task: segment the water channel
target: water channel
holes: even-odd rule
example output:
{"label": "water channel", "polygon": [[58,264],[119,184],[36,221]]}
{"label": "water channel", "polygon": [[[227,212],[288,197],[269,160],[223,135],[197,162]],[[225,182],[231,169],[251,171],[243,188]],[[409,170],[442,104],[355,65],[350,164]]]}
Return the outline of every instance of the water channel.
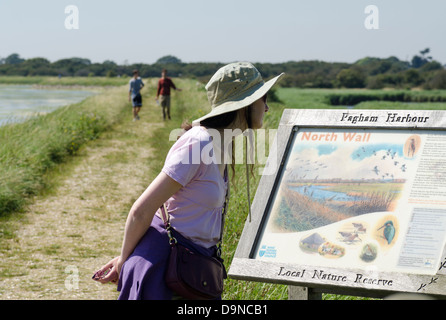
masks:
{"label": "water channel", "polygon": [[23,121],[30,117],[40,114],[49,113],[62,106],[77,103],[96,93],[87,90],[69,89],[46,89],[37,88],[31,85],[0,85],[0,126],[9,123]]}

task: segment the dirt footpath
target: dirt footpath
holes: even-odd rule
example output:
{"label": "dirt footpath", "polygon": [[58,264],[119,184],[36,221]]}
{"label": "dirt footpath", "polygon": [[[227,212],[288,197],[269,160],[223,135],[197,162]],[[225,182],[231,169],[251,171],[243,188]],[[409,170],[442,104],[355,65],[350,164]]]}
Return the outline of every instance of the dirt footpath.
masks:
{"label": "dirt footpath", "polygon": [[131,205],[151,181],[150,160],[153,155],[148,143],[155,128],[164,125],[159,122],[160,117],[150,115],[150,108],[157,108],[148,105],[140,111],[141,120],[132,123],[130,107],[128,119],[82,150],[79,155],[70,163],[61,167],[64,172],[58,184],[50,194],[36,198],[33,204],[29,206],[23,218],[14,223],[18,224],[15,238],[6,242],[7,248],[2,248],[0,255],[0,299],[117,299],[116,285],[111,284],[103,285],[91,280],[94,271],[110,259],[119,254],[122,240],[125,221]]}

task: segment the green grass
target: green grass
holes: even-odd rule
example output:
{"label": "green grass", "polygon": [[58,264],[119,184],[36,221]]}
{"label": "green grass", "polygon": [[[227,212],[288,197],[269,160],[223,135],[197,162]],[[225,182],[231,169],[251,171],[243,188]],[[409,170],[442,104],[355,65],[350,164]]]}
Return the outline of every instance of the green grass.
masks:
{"label": "green grass", "polygon": [[[409,91],[379,90],[349,89],[310,89],[288,88],[281,88],[276,91],[278,96],[286,108],[314,109],[346,108],[353,105],[355,109],[409,109],[432,110],[442,110],[446,109],[446,102],[438,102],[437,100],[445,101],[446,97],[446,90],[418,91]],[[374,97],[382,99],[386,97],[389,99],[399,99],[400,95],[407,96],[407,101],[384,101],[380,100],[370,101],[361,101],[369,97]],[[342,100],[341,102],[337,101],[335,107],[328,102],[332,99],[335,100]]]}
{"label": "green grass", "polygon": [[433,91],[408,91],[410,90],[402,91],[387,91],[379,90],[375,91],[365,90],[364,91],[350,92],[336,92],[326,96],[326,103],[336,106],[337,105],[356,105],[362,102],[371,101],[401,102],[406,103],[421,103],[426,102],[430,103],[435,102],[446,103],[446,95],[444,91],[437,90]]}

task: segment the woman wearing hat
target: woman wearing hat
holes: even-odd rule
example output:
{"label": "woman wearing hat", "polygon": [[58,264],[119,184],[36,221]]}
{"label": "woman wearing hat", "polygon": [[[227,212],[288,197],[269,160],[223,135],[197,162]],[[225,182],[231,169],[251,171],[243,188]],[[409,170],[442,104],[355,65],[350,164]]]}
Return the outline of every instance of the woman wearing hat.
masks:
{"label": "woman wearing hat", "polygon": [[268,111],[265,95],[283,74],[276,77],[265,83],[257,69],[250,63],[241,62],[227,65],[218,70],[206,86],[207,93],[212,109],[208,114],[194,121],[191,128],[184,133],[172,147],[168,154],[162,171],[136,201],[130,210],[126,223],[121,255],[111,260],[95,274],[94,279],[103,283],[118,281],[119,299],[172,299],[174,293],[165,285],[164,276],[170,251],[169,239],[159,209],[165,203],[176,239],[187,247],[209,256],[215,255],[222,228],[222,214],[228,187],[228,179],[224,155],[218,148],[225,137],[221,136],[222,141],[216,141],[216,135],[209,132],[222,132],[226,129],[257,129],[262,126],[264,113]]}

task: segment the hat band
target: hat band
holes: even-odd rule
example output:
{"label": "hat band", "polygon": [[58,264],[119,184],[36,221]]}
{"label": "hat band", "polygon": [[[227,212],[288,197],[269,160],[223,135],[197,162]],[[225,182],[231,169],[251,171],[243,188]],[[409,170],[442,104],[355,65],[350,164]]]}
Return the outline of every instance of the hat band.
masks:
{"label": "hat band", "polygon": [[249,90],[245,90],[242,92],[238,92],[240,93],[236,96],[231,96],[223,100],[216,102],[215,102],[211,105],[212,109],[216,108],[228,102],[233,102],[245,100],[254,94],[265,84],[263,80],[262,81],[255,85],[250,87]]}

